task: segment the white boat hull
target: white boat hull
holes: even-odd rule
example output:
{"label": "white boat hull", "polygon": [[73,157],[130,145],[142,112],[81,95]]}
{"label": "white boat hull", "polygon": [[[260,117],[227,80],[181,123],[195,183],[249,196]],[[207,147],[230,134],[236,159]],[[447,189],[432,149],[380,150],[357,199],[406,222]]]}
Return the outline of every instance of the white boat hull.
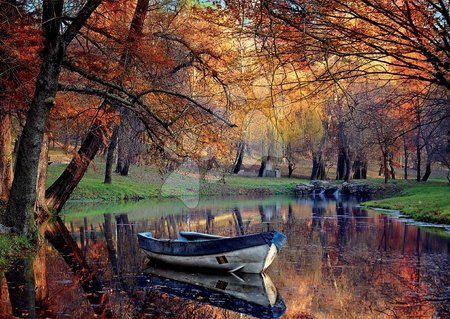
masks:
{"label": "white boat hull", "polygon": [[151,260],[159,261],[163,263],[176,265],[178,267],[194,268],[217,269],[217,270],[233,272],[238,270],[245,273],[260,273],[267,269],[276,257],[278,250],[275,244],[265,245],[256,246],[232,251],[223,253],[207,255],[188,256],[166,255],[144,250]]}

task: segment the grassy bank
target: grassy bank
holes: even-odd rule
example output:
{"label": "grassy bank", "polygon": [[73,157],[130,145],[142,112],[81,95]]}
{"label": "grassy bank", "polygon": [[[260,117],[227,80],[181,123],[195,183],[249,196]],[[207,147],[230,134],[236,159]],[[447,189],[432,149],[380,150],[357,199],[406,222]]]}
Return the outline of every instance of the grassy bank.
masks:
{"label": "grassy bank", "polygon": [[365,202],[362,205],[366,207],[375,207],[379,208],[400,210],[403,214],[420,221],[450,224],[450,187],[447,182],[441,181],[432,181],[425,183],[418,183],[414,181],[400,181],[399,184],[403,190],[396,196],[384,199]]}
{"label": "grassy bank", "polygon": [[[114,174],[112,184],[103,184],[104,163],[97,163],[89,169],[72,195],[71,200],[94,200],[103,201],[165,197],[174,197],[190,195],[210,196],[225,195],[269,195],[294,194],[295,185],[306,181],[296,178],[289,179],[285,178],[278,179],[272,178],[266,178],[231,176],[225,176],[225,183],[217,178],[212,178],[200,181],[196,178],[187,174],[180,174],[162,178],[157,169],[146,166],[133,166],[130,171],[129,176],[125,177]],[[48,180],[48,186],[61,174],[66,165],[49,165]]]}

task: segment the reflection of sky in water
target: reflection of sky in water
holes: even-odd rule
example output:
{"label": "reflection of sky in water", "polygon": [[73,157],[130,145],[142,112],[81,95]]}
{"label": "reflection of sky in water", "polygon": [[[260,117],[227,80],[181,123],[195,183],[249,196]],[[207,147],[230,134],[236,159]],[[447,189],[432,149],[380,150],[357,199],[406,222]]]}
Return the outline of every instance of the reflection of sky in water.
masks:
{"label": "reflection of sky in water", "polygon": [[[80,250],[80,256],[67,249],[65,259],[60,256],[61,248],[47,244],[27,263],[15,268],[25,269],[33,264],[35,283],[32,288],[40,306],[35,310],[49,317],[85,318],[93,315],[96,308],[121,318],[241,318],[237,312],[217,307],[218,303],[229,303],[230,299],[213,294],[207,295],[199,294],[199,299],[177,296],[161,289],[142,290],[137,283],[144,264],[144,255],[136,245],[136,232],[146,230],[162,237],[175,237],[178,231],[187,230],[234,236],[240,233],[252,233],[268,229],[282,230],[287,236],[289,241],[267,272],[287,307],[283,318],[449,318],[448,301],[450,297],[449,260],[450,240],[448,234],[437,229],[425,229],[401,222],[398,218],[364,210],[358,206],[356,200],[335,201],[283,198],[262,199],[217,199],[201,200],[196,208],[190,209],[175,200],[153,201],[111,205],[71,203],[66,209],[64,219],[68,236],[74,238]],[[8,272],[9,291],[2,275],[0,308],[5,315],[12,312],[8,297],[15,297],[15,304],[25,308],[29,302],[20,302],[28,295],[24,292],[19,269],[18,273]],[[86,256],[87,264],[79,269],[73,259]],[[241,304],[235,300],[242,312],[253,314]],[[19,294],[15,294],[13,286],[22,287]],[[89,286],[95,286],[100,292],[92,292]],[[214,302],[208,302],[208,296],[213,296]],[[84,270],[74,276],[73,271]],[[106,306],[99,308],[96,302]],[[219,281],[212,280],[215,287]]]}

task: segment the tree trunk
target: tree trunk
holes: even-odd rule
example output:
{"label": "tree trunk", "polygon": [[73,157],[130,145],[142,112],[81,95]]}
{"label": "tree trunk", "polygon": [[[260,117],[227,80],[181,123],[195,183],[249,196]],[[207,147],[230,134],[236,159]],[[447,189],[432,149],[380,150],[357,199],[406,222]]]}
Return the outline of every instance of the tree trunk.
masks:
{"label": "tree trunk", "polygon": [[325,164],[322,158],[322,154],[313,154],[313,166],[311,175],[310,179],[313,180],[324,180],[326,177]]}
{"label": "tree trunk", "polygon": [[337,164],[336,173],[336,180],[342,180],[344,179],[345,169],[345,157],[343,148],[340,148],[339,151]]}
{"label": "tree trunk", "polygon": [[119,170],[120,175],[124,176],[128,176],[129,170],[131,165],[136,163],[136,158],[139,151],[139,128],[140,124],[137,117],[128,110],[124,110],[121,114],[122,118],[121,122],[122,128],[122,136],[121,140],[122,148],[120,153],[122,165],[120,172]]}
{"label": "tree trunk", "polygon": [[121,171],[120,170],[120,175],[123,176],[128,176],[129,173],[130,163],[129,155],[127,156]]}
{"label": "tree trunk", "polygon": [[113,130],[113,131],[108,148],[107,153],[106,163],[105,174],[104,183],[107,184],[111,184],[112,182],[112,171],[114,159],[114,155],[117,144],[118,134],[119,127],[117,125]]}
{"label": "tree trunk", "polygon": [[[37,80],[34,96],[28,113],[27,120],[21,135],[16,163],[16,168],[6,212],[3,219],[3,223],[7,226],[12,227],[14,232],[28,235],[34,231],[33,218],[36,195],[36,187],[39,158],[41,150],[42,140],[49,112],[55,103],[55,99],[62,60],[64,53],[60,43],[59,36],[55,36],[56,39],[47,39],[44,51],[44,59]],[[55,13],[57,17],[61,15],[61,9],[59,14]],[[62,1],[58,1],[57,6],[60,2],[62,10]]]}
{"label": "tree trunk", "polygon": [[[120,58],[120,65],[126,68],[131,55],[130,49],[137,44],[136,43],[142,35],[143,31],[144,23],[149,4],[149,0],[138,0],[136,6],[128,35],[126,40],[127,46],[123,51]],[[120,109],[121,121],[119,125],[118,142],[118,155],[116,168],[115,172],[125,176],[128,176],[129,165],[124,171],[124,167],[127,157],[127,145],[124,144],[124,138],[126,133],[124,126],[124,120],[132,113],[125,109]]]}
{"label": "tree trunk", "polygon": [[319,161],[318,180],[325,180],[326,178],[325,162],[324,161],[321,157]]}
{"label": "tree trunk", "polygon": [[45,133],[43,139],[41,152],[39,160],[38,175],[36,189],[36,210],[42,212],[47,210],[46,202],[45,197],[47,177],[48,167],[49,142],[49,137],[47,133]]}
{"label": "tree trunk", "polygon": [[390,170],[389,171],[390,174],[392,179],[395,180],[396,178],[395,173],[395,169],[393,163],[393,153],[391,152],[390,151],[388,159],[389,167]]}
{"label": "tree trunk", "polygon": [[353,169],[354,173],[353,175],[353,179],[366,179],[367,177],[367,161],[361,157],[358,157],[353,163]]}
{"label": "tree trunk", "polygon": [[419,181],[421,180],[421,150],[422,148],[420,144],[420,128],[419,126],[418,131],[416,138],[416,147],[417,167],[417,171],[416,180]]}
{"label": "tree trunk", "polygon": [[345,181],[348,182],[350,181],[351,171],[351,161],[349,147],[346,147],[344,150],[345,171],[344,178]]}
{"label": "tree trunk", "polygon": [[384,182],[386,185],[389,179],[388,164],[388,156],[387,152],[383,152],[383,162],[384,178]]}
{"label": "tree trunk", "polygon": [[427,158],[426,163],[426,167],[424,175],[422,178],[422,181],[425,182],[427,181],[431,174],[432,156],[432,152],[431,147],[427,144],[426,143]]}
{"label": "tree trunk", "polygon": [[13,179],[13,160],[11,144],[11,122],[10,115],[6,113],[2,113],[0,112],[0,200],[8,200],[11,186]]}
{"label": "tree trunk", "polygon": [[238,174],[238,173],[241,169],[244,157],[245,147],[245,142],[243,141],[241,141],[239,147],[238,155],[236,160],[235,163],[233,171],[234,174]]}
{"label": "tree trunk", "polygon": [[406,139],[406,135],[407,134],[403,133],[403,137],[404,155],[404,179],[407,180],[408,178],[408,168],[409,152],[407,143]]}
{"label": "tree trunk", "polygon": [[368,167],[367,161],[364,161],[364,163],[362,169],[362,179],[367,179],[367,165]]}
{"label": "tree trunk", "polygon": [[315,155],[313,155],[313,165],[311,174],[310,179],[311,180],[316,180],[318,179],[319,165],[319,161],[317,156]]}
{"label": "tree trunk", "polygon": [[288,165],[288,177],[291,178],[294,170],[295,168],[293,163],[289,162]]}
{"label": "tree trunk", "polygon": [[92,160],[95,156],[103,142],[104,137],[106,134],[106,130],[97,119],[90,130],[86,138],[82,144],[78,152],[73,158],[65,170],[61,175],[46,191],[46,202],[49,209],[53,210],[57,213],[60,212],[63,206],[66,202],[73,191],[77,186],[87,169]]}
{"label": "tree trunk", "polygon": [[42,6],[42,28],[44,36],[44,47],[42,51],[43,60],[37,79],[33,98],[27,115],[27,119],[21,137],[16,162],[16,168],[6,212],[3,216],[2,223],[7,226],[12,227],[13,232],[29,235],[34,234],[34,223],[33,218],[36,195],[36,187],[39,158],[41,150],[42,140],[50,109],[54,106],[61,66],[66,52],[67,47],[84,24],[101,2],[101,0],[88,0],[65,30],[63,35],[60,34],[64,0],[44,0]]}
{"label": "tree trunk", "polygon": [[431,162],[427,161],[426,163],[426,167],[424,175],[422,178],[422,181],[425,182],[427,181],[431,174]]}
{"label": "tree trunk", "polygon": [[258,177],[263,177],[266,166],[267,161],[267,157],[263,157],[261,161],[261,165],[258,173]]}
{"label": "tree trunk", "polygon": [[339,180],[343,180],[348,181],[350,180],[351,168],[351,161],[348,147],[341,147],[339,150],[337,166],[336,179]]}
{"label": "tree trunk", "polygon": [[124,131],[122,124],[119,124],[118,132],[117,151],[117,161],[116,168],[115,172],[120,174],[123,169],[124,164],[126,156],[125,152]]}

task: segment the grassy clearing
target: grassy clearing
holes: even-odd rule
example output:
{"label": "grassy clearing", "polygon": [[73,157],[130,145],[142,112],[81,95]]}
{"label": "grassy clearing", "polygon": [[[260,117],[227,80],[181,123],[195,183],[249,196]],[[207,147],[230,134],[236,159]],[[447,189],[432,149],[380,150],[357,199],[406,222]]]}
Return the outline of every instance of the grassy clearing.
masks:
{"label": "grassy clearing", "polygon": [[12,258],[19,256],[32,248],[32,246],[28,240],[24,237],[10,234],[0,234],[0,268],[3,268],[7,266]]}
{"label": "grassy clearing", "polygon": [[385,199],[369,201],[361,205],[368,207],[375,207],[387,209],[394,209],[399,210],[404,214],[420,221],[450,224],[450,187],[447,182],[434,180],[426,183],[418,183],[414,181],[398,181],[402,188],[401,193],[397,196]]}

